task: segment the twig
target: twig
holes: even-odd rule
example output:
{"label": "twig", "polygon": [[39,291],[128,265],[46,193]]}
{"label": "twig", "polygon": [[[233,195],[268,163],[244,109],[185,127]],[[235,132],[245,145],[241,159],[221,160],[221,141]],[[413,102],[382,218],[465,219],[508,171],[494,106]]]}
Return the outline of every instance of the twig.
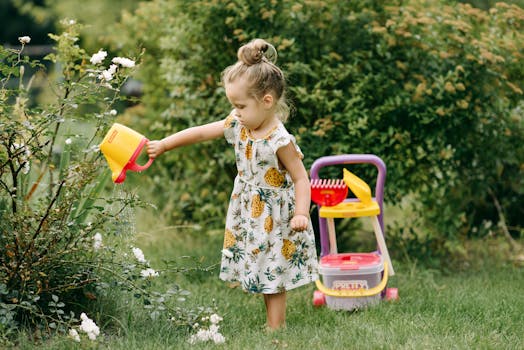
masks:
{"label": "twig", "polygon": [[499,221],[505,238],[510,244],[512,252],[513,251],[520,251],[520,246],[513,238],[509,232],[508,228],[506,224],[505,217],[503,213],[503,210],[497,198],[494,193],[490,187],[488,187],[488,192],[492,198],[497,211],[499,217]]}
{"label": "twig", "polygon": [[46,210],[46,212],[40,221],[39,225],[37,229],[33,235],[32,240],[33,241],[36,239],[49,215],[52,207],[57,200],[62,189],[65,183],[65,180],[62,180],[59,185],[54,197],[53,197]]}

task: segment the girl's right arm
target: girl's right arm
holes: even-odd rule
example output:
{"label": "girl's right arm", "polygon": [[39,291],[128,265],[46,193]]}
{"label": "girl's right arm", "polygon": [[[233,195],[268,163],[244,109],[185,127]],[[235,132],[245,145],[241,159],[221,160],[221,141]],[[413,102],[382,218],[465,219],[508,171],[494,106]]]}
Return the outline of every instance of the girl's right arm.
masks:
{"label": "girl's right arm", "polygon": [[224,120],[218,121],[203,125],[189,128],[171,135],[161,140],[148,141],[147,146],[147,153],[150,158],[155,158],[167,151],[176,148],[218,138],[224,135]]}

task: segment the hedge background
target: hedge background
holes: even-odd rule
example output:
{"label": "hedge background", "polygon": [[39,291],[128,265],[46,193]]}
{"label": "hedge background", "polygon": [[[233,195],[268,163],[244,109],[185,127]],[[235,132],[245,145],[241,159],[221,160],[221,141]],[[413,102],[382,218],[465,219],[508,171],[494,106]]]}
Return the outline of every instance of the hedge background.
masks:
{"label": "hedge background", "polygon": [[[514,238],[522,237],[524,151],[523,146],[523,32],[524,14],[521,2],[515,4],[475,1],[476,7],[454,1],[334,1],[225,0],[203,1],[153,1],[145,2],[132,1],[104,8],[99,22],[95,22],[99,13],[69,6],[67,1],[60,6],[34,1],[21,6],[19,1],[11,1],[28,14],[41,9],[41,18],[49,20],[76,11],[80,18],[93,23],[84,39],[96,53],[100,44],[125,56],[143,47],[142,63],[130,92],[140,92],[140,103],[129,105],[122,120],[154,139],[187,127],[223,118],[230,109],[220,83],[220,72],[234,62],[237,48],[252,38],[261,37],[273,42],[279,51],[279,64],[288,75],[290,101],[295,110],[287,126],[296,136],[305,154],[306,168],[319,156],[343,153],[375,153],[387,163],[386,203],[410,213],[397,222],[388,221],[391,250],[428,260],[463,254],[463,240],[504,232]],[[140,179],[153,194],[161,216],[174,223],[194,222],[214,228],[222,226],[232,180],[235,175],[232,152],[224,141],[188,147],[171,153],[156,162],[152,171]],[[371,176],[363,169],[357,172],[365,178]]]}

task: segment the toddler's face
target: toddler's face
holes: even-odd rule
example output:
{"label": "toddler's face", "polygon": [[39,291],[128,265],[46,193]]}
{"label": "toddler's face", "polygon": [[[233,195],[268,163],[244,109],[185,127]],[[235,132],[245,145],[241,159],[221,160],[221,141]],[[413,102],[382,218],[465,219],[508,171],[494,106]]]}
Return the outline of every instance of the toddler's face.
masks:
{"label": "toddler's face", "polygon": [[264,102],[256,99],[252,96],[248,95],[248,85],[244,78],[240,78],[225,85],[226,94],[228,99],[235,109],[240,123],[251,130],[257,130],[271,115],[269,108]]}

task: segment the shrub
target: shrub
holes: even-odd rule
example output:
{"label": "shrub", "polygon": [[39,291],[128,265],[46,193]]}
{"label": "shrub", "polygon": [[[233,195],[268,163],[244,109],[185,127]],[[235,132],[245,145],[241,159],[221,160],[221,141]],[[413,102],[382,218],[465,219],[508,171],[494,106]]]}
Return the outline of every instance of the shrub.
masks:
{"label": "shrub", "polygon": [[[131,253],[133,218],[129,216],[130,208],[143,204],[135,194],[106,187],[110,175],[98,149],[98,144],[117,114],[116,109],[126,98],[119,93],[130,72],[125,66],[106,65],[106,53],[101,51],[90,57],[77,43],[80,25],[67,20],[63,34],[50,36],[56,42],[55,51],[46,58],[59,68],[54,79],[48,80],[42,64],[23,56],[23,51],[30,38],[21,36],[21,50],[0,48],[0,324],[0,342],[7,343],[18,326],[36,328],[42,331],[58,330],[64,332],[82,320],[80,328],[92,339],[99,335],[99,329],[89,316],[81,313],[94,309],[97,300],[104,298],[108,291],[121,290],[126,296],[141,299],[151,318],[161,318],[178,326],[191,324],[207,310],[202,308],[186,309],[178,300],[186,294],[177,284],[165,292],[156,290],[151,280],[158,275],[137,247]],[[53,94],[45,101],[38,101],[33,93],[37,84]],[[162,273],[182,270],[168,264]],[[75,338],[79,336],[75,328],[70,334]]]}
{"label": "shrub", "polygon": [[[289,130],[296,135],[306,156],[306,167],[320,156],[344,153],[374,153],[384,159],[388,167],[386,202],[399,205],[402,198],[411,198],[417,219],[389,228],[399,249],[422,258],[421,250],[442,257],[461,251],[461,239],[473,236],[480,237],[483,220],[497,222],[504,216],[514,237],[519,237],[522,225],[522,161],[524,157],[522,144],[522,38],[523,10],[517,6],[499,3],[487,12],[467,5],[418,0],[404,1],[245,1],[148,2],[141,5],[136,12],[123,16],[121,33],[132,34],[118,38],[118,43],[131,46],[143,45],[146,50],[145,63],[139,76],[144,83],[142,123],[150,127],[153,138],[184,128],[224,117],[230,109],[220,85],[220,71],[234,61],[237,47],[255,37],[263,37],[275,44],[280,54],[279,62],[288,76],[291,96],[296,112],[288,123]],[[171,153],[156,165],[160,175],[153,177],[157,195],[174,221],[204,221],[224,214],[231,178],[235,173],[227,144],[197,145]],[[362,178],[373,178],[363,171]],[[164,180],[170,179],[168,192]],[[495,199],[502,209],[496,210]],[[497,147],[487,146],[488,140]]]}

